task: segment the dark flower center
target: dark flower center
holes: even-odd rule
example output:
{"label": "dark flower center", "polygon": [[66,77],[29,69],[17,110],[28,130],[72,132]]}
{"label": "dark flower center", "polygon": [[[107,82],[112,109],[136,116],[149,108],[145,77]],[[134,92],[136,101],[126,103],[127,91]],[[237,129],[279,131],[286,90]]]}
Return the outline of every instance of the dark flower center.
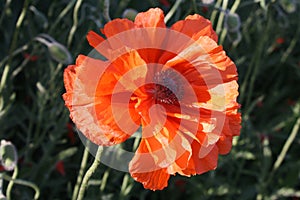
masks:
{"label": "dark flower center", "polygon": [[173,70],[168,69],[168,70],[161,71],[156,73],[154,77],[155,88],[154,89],[154,97],[158,102],[163,103],[170,104],[174,104],[181,100],[183,96],[183,88],[181,79],[180,75]]}

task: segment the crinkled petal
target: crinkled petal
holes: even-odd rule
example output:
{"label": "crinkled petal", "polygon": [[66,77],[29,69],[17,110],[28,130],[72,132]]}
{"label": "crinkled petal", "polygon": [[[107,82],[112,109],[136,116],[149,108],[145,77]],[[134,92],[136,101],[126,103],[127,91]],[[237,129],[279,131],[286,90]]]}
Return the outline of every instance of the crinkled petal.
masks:
{"label": "crinkled petal", "polygon": [[166,26],[164,22],[164,15],[162,10],[158,8],[152,8],[148,10],[149,11],[139,13],[136,17],[134,22],[136,26],[141,28],[142,27],[146,28],[147,27],[160,27],[165,28]]}
{"label": "crinkled petal", "polygon": [[217,143],[218,148],[219,150],[219,154],[224,155],[229,153],[232,147],[232,136],[224,136],[226,137],[221,137],[221,138]]}
{"label": "crinkled petal", "polygon": [[143,123],[143,130],[141,142],[130,164],[130,168],[129,169],[132,176],[138,181],[143,183],[145,188],[149,188],[149,186],[144,183],[144,177],[155,176],[159,172],[164,174],[160,174],[163,178],[157,183],[149,179],[147,184],[151,184],[152,185],[150,189],[155,190],[166,186],[168,179],[164,177],[169,177],[168,174],[173,174],[178,173],[183,174],[182,170],[186,169],[188,161],[191,156],[191,147],[190,142],[182,133],[178,132],[178,128],[179,124],[167,118],[164,114],[164,110],[162,106],[157,106],[154,108],[152,107],[149,114],[151,119],[150,124]]}
{"label": "crinkled petal", "polygon": [[195,15],[190,15],[185,18],[185,20],[181,20],[172,25],[171,29],[174,30],[175,30],[187,35],[195,40],[202,36],[207,36],[214,40],[216,43],[218,39],[218,38],[215,32],[212,27],[211,22],[203,17],[197,14],[193,14]]}
{"label": "crinkled petal", "polygon": [[169,178],[170,178],[170,174],[168,173],[166,168],[162,169],[143,173],[138,173],[132,172],[131,175],[135,180],[143,184],[144,188],[152,190],[161,190],[167,187]]}
{"label": "crinkled petal", "polygon": [[127,19],[115,19],[109,22],[104,26],[103,33],[108,38],[120,33],[133,29],[135,26],[133,22]]}
{"label": "crinkled petal", "polygon": [[208,153],[203,157],[199,157],[199,153],[201,149],[201,146],[196,142],[195,141],[192,145],[193,151],[192,157],[189,161],[188,166],[184,172],[185,174],[190,175],[200,174],[216,169],[217,165],[218,157],[218,147],[216,146],[212,146],[212,147]]}
{"label": "crinkled petal", "polygon": [[[77,60],[76,66],[70,66],[65,70],[64,77],[66,88],[66,92],[63,96],[67,106],[69,109],[71,118],[81,132],[94,143],[101,145],[111,145],[122,142],[128,138],[139,126],[129,120],[133,118],[136,122],[139,119],[134,111],[134,106],[131,102],[124,104],[124,102],[118,102],[119,104],[113,106],[114,110],[112,109],[110,96],[106,96],[100,100],[94,97],[99,97],[97,89],[99,81],[105,70],[108,66],[109,63],[83,56],[79,56]],[[128,125],[125,133],[118,125],[117,120],[121,120]],[[105,107],[101,107],[99,111],[99,105],[105,105]],[[113,115],[113,112],[118,112],[118,114]]]}

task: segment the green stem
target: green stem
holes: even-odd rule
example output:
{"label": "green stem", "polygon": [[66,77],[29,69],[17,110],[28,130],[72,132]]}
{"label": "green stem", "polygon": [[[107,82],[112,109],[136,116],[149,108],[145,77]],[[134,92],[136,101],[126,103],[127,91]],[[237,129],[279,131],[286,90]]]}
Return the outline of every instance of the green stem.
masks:
{"label": "green stem", "polygon": [[284,53],[282,57],[281,58],[280,62],[283,63],[287,60],[288,56],[290,55],[297,43],[299,39],[300,31],[300,25],[299,21],[300,19],[298,19],[298,24],[297,28],[298,26],[296,33],[295,33],[293,38],[290,43],[288,48],[287,49]]}
{"label": "green stem", "polygon": [[68,37],[68,41],[67,44],[69,48],[71,44],[76,30],[78,26],[78,12],[83,0],[78,0],[75,5],[74,7],[73,16],[73,26],[72,26]]}
{"label": "green stem", "polygon": [[[264,47],[268,39],[269,34],[264,34],[261,39],[257,41],[257,49],[254,54],[248,68],[246,75],[242,84],[241,85],[240,100],[241,104],[243,104],[245,109],[249,108],[251,101],[253,93],[254,87],[255,82],[257,77],[257,73],[261,64],[261,60],[264,55]],[[269,33],[269,31],[272,27],[272,20],[269,15],[265,31],[267,33]]]}
{"label": "green stem", "polygon": [[[17,21],[16,25],[15,29],[16,28],[14,32],[11,45],[9,51],[9,55],[10,55],[12,54],[15,48],[17,42],[20,29],[21,26],[24,19],[26,15],[30,0],[25,0],[24,5],[22,9],[22,11]],[[12,57],[10,56],[9,61],[8,60],[8,65],[12,64],[11,63],[11,61]]]}
{"label": "green stem", "polygon": [[235,12],[237,9],[241,1],[242,0],[236,0],[232,6],[230,10],[231,15],[232,14],[235,13]]}
{"label": "green stem", "polygon": [[6,64],[4,69],[3,72],[0,83],[0,93],[1,95],[2,91],[6,85],[6,81],[8,76],[8,73],[10,68],[8,64]]}
{"label": "green stem", "polygon": [[76,0],[72,0],[72,1],[68,3],[68,4],[64,9],[59,15],[56,19],[56,20],[51,27],[49,31],[50,35],[56,28],[56,27],[61,20],[64,19],[65,16],[73,6],[76,2]]}
{"label": "green stem", "polygon": [[2,24],[2,22],[6,13],[7,13],[7,9],[8,9],[10,5],[12,0],[6,0],[5,6],[4,7],[2,11],[2,13],[0,19],[0,27]]}
{"label": "green stem", "polygon": [[[240,3],[240,0],[236,0],[232,6],[229,12],[232,14],[235,13],[235,12],[237,9]],[[220,44],[224,44],[223,43],[227,34],[227,29],[225,28],[224,27],[221,33],[220,40]]]}
{"label": "green stem", "polygon": [[120,194],[119,199],[122,200],[126,199],[126,197],[131,190],[132,188],[132,184],[129,183],[129,174],[125,174],[123,180],[121,187],[121,191]]}
{"label": "green stem", "polygon": [[220,12],[217,25],[216,30],[217,35],[219,35],[222,29],[224,17],[225,17],[225,13],[224,13],[227,9],[228,4],[228,0],[223,0],[222,9],[224,11]]}
{"label": "green stem", "polygon": [[[218,9],[215,9],[212,13],[210,19],[211,22],[213,26],[215,25],[215,21],[218,11]],[[215,8],[219,8],[222,2],[222,0],[218,0],[216,4],[215,3]]]}
{"label": "green stem", "polygon": [[261,186],[260,191],[257,196],[257,199],[263,199],[267,186],[270,185],[275,173],[277,170],[281,165],[291,145],[295,139],[297,134],[299,130],[300,124],[300,117],[298,117],[289,136],[284,145],[273,166],[272,170],[268,176],[265,181],[262,182]]}
{"label": "green stem", "polygon": [[4,173],[0,172],[0,195],[3,194],[3,174]]}
{"label": "green stem", "polygon": [[37,185],[31,182],[19,179],[13,179],[13,178],[9,176],[4,174],[3,176],[4,180],[8,181],[12,181],[16,184],[17,184],[29,187],[33,189],[35,191],[34,200],[37,200],[39,198],[40,194],[40,193],[39,189]]}
{"label": "green stem", "polygon": [[294,126],[290,135],[286,141],[278,157],[273,166],[272,173],[273,173],[279,168],[283,161],[293,141],[294,141],[299,130],[300,122],[300,118],[299,116]]}
{"label": "green stem", "polygon": [[93,174],[99,165],[100,163],[100,159],[103,149],[103,147],[99,146],[95,157],[94,161],[91,166],[87,171],[84,176],[83,180],[81,184],[77,199],[78,200],[82,200],[84,196],[85,191],[88,185],[88,182],[90,178]]}
{"label": "green stem", "polygon": [[103,15],[103,16],[107,22],[111,21],[110,14],[109,15],[110,0],[104,0]]}
{"label": "green stem", "polygon": [[[84,173],[85,168],[86,168],[89,152],[87,146],[84,151],[82,159],[80,168],[79,173],[77,177],[76,186],[75,184],[74,190],[72,196],[72,200],[76,200],[76,198],[77,198],[80,185],[81,184]],[[89,140],[87,140],[86,146],[90,145],[89,144]]]}
{"label": "green stem", "polygon": [[106,186],[107,181],[109,176],[109,169],[105,171],[103,176],[101,180],[100,189],[101,192],[103,192]]}
{"label": "green stem", "polygon": [[18,54],[23,52],[29,48],[29,44],[26,44],[21,47],[17,49],[9,55],[3,58],[0,63],[0,68],[2,67],[7,60],[9,60],[10,57],[14,57],[14,56],[18,55]]}
{"label": "green stem", "polygon": [[175,13],[179,6],[182,2],[182,0],[177,0],[171,9],[167,14],[165,17],[164,21],[167,25],[167,23]]}
{"label": "green stem", "polygon": [[17,165],[14,169],[13,176],[12,174],[12,178],[11,182],[10,180],[6,190],[7,199],[10,200],[11,198],[11,191],[14,183],[12,180],[17,179],[16,178],[18,174],[18,169]]}

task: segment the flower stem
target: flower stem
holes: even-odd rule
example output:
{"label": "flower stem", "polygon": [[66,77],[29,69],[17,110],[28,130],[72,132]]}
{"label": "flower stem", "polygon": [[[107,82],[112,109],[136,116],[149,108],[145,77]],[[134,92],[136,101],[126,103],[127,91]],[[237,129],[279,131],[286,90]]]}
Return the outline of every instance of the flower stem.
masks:
{"label": "flower stem", "polygon": [[16,179],[16,178],[18,174],[18,169],[17,164],[14,169],[13,175],[12,176],[12,180],[10,180],[6,190],[6,195],[8,200],[12,199],[11,198],[11,192],[14,182],[13,180]]}
{"label": "flower stem", "polygon": [[0,195],[4,193],[2,193],[3,191],[2,192],[3,185],[3,174],[4,173],[0,172]]}
{"label": "flower stem", "polygon": [[[215,21],[218,11],[218,9],[215,9],[212,13],[210,19],[211,22],[213,26],[215,25]],[[221,5],[222,1],[223,0],[218,0],[216,4],[215,3],[215,8],[217,8]]]}
{"label": "flower stem", "polygon": [[103,192],[106,186],[106,184],[108,179],[109,173],[109,169],[105,171],[103,176],[101,180],[100,189],[101,192]]}
{"label": "flower stem", "polygon": [[76,3],[74,7],[73,16],[73,24],[70,31],[68,38],[68,42],[67,43],[68,47],[70,47],[73,40],[74,35],[76,30],[78,26],[78,12],[83,0],[80,0],[76,1]]}
{"label": "flower stem", "polygon": [[88,184],[88,182],[90,178],[93,174],[99,165],[100,163],[100,159],[103,149],[103,147],[99,146],[95,157],[94,161],[91,166],[87,171],[84,176],[83,180],[81,184],[77,199],[78,200],[82,200],[84,196],[85,190],[87,188]]}
{"label": "flower stem", "polygon": [[[30,0],[26,0],[24,3],[24,5],[22,9],[21,13],[17,21],[16,25],[11,44],[9,51],[9,56],[13,52],[16,45],[16,41],[17,42],[20,29],[21,26],[26,15],[28,8]],[[10,62],[9,63],[10,65]]]}
{"label": "flower stem", "polygon": [[5,180],[15,182],[13,183],[25,186],[32,188],[35,192],[34,198],[32,199],[37,200],[39,198],[40,194],[40,193],[39,189],[37,185],[31,182],[19,179],[13,179],[13,178],[9,176],[4,174],[3,177]]}
{"label": "flower stem", "polygon": [[278,157],[273,166],[272,172],[274,173],[280,166],[282,163],[293,141],[294,141],[299,130],[300,124],[300,118],[299,116],[295,124],[289,137],[286,141]]}
{"label": "flower stem", "polygon": [[[76,198],[78,195],[79,187],[82,181],[83,176],[85,168],[86,168],[86,166],[88,158],[89,152],[87,148],[87,146],[84,151],[82,159],[80,168],[79,173],[77,177],[76,185],[75,185],[72,197],[72,200],[76,200]],[[88,146],[89,141],[88,139],[86,145]]]}
{"label": "flower stem", "polygon": [[[240,0],[236,0],[232,6],[229,12],[230,13],[232,14],[235,13],[235,12],[237,9],[240,3]],[[220,36],[220,44],[224,44],[223,43],[227,34],[227,30],[228,29],[224,28],[223,29]]]}
{"label": "flower stem", "polygon": [[167,23],[171,18],[174,14],[178,8],[182,1],[183,0],[177,0],[171,9],[167,14],[165,17],[164,22]]}
{"label": "flower stem", "polygon": [[222,29],[224,17],[225,17],[225,13],[224,11],[228,10],[227,9],[228,4],[228,0],[224,0],[222,5],[222,9],[223,11],[224,12],[220,12],[217,24],[216,31],[217,35],[219,35]]}
{"label": "flower stem", "polygon": [[103,16],[107,22],[111,21],[110,14],[109,15],[110,0],[104,0],[104,1]]}

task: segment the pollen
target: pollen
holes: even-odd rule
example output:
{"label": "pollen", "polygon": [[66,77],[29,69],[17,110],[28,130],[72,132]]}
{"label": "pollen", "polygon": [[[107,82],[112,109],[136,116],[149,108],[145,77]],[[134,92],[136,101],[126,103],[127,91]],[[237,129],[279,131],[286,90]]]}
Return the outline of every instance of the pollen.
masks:
{"label": "pollen", "polygon": [[175,70],[167,69],[168,70],[161,71],[156,73],[154,77],[155,88],[154,89],[154,98],[155,98],[157,102],[169,104],[174,104],[178,102],[182,99],[183,95],[183,90],[181,77],[180,76]]}

